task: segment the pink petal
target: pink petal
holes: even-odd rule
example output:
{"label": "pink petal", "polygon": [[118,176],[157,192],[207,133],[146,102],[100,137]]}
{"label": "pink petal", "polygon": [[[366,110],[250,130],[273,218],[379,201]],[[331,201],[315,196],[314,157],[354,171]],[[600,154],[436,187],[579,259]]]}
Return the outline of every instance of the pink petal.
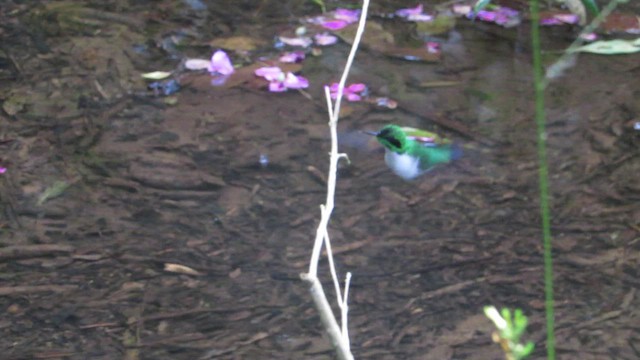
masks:
{"label": "pink petal", "polygon": [[211,85],[215,87],[222,86],[225,84],[229,77],[228,75],[219,75],[217,76],[213,76],[210,81]]}
{"label": "pink petal", "polygon": [[298,63],[305,59],[305,54],[301,51],[296,51],[292,52],[288,52],[283,54],[279,59],[281,62],[288,63]]}
{"label": "pink petal", "polygon": [[546,18],[540,19],[540,24],[544,26],[550,26],[561,25],[563,24],[560,20],[555,18],[556,17],[548,17],[550,18]]}
{"label": "pink petal", "polygon": [[4,174],[7,170],[8,169],[4,167],[0,167],[0,174]]}
{"label": "pink petal", "polygon": [[578,23],[580,19],[578,15],[572,14],[557,14],[553,16],[554,18],[559,20],[564,23],[569,24],[576,24]]}
{"label": "pink petal", "polygon": [[337,19],[346,21],[348,23],[353,23],[358,21],[360,16],[360,10],[352,10],[340,8],[337,8],[334,13],[334,17]]}
{"label": "pink petal", "polygon": [[348,25],[349,25],[349,23],[343,20],[329,20],[331,21],[326,21],[321,24],[324,28],[331,30],[338,30],[342,29]]}
{"label": "pink petal", "polygon": [[292,73],[293,72],[288,72],[284,81],[284,85],[288,88],[295,89],[299,89],[306,88],[310,85],[307,79],[301,76],[297,76]]}
{"label": "pink petal", "polygon": [[211,64],[210,60],[202,59],[187,59],[185,62],[185,68],[191,70],[202,70],[209,69],[210,64]]}
{"label": "pink petal", "polygon": [[431,41],[426,43],[427,52],[430,53],[439,53],[440,51],[440,43]]}
{"label": "pink petal", "polygon": [[366,85],[362,83],[356,83],[349,85],[347,88],[349,92],[353,92],[358,93],[363,91],[366,89]]}
{"label": "pink petal", "polygon": [[312,42],[311,38],[307,37],[296,37],[292,38],[286,37],[279,37],[280,41],[288,45],[293,46],[307,47],[311,45],[313,43]]}
{"label": "pink petal", "polygon": [[588,41],[595,41],[598,37],[599,36],[595,33],[588,33],[580,36],[583,40]]}
{"label": "pink petal", "polygon": [[228,75],[233,73],[234,69],[232,64],[227,54],[223,50],[218,50],[212,55],[211,60],[208,71],[212,73],[218,73],[222,75]]}
{"label": "pink petal", "polygon": [[287,90],[287,88],[284,84],[283,82],[277,81],[273,81],[269,83],[269,91],[272,92],[283,92]]}
{"label": "pink petal", "polygon": [[338,38],[325,32],[325,33],[320,34],[316,34],[314,37],[316,44],[322,46],[332,45],[336,43],[338,40]]}
{"label": "pink petal", "polygon": [[423,6],[424,5],[420,4],[414,8],[410,8],[400,9],[395,12],[395,14],[401,17],[407,17],[411,15],[417,15],[422,13],[423,11]]}
{"label": "pink petal", "polygon": [[255,70],[254,73],[257,76],[262,77],[269,81],[282,80],[280,79],[284,77],[284,75],[282,71],[279,67],[262,67]]}
{"label": "pink petal", "polygon": [[346,93],[345,95],[347,100],[351,102],[361,101],[361,97],[357,94],[353,93]]}
{"label": "pink petal", "polygon": [[490,11],[482,10],[475,14],[471,12],[466,15],[467,17],[472,19],[475,18],[482,21],[491,22],[506,27],[511,27],[515,26],[519,24],[521,20],[518,11],[507,7],[501,7],[494,11]]}
{"label": "pink petal", "polygon": [[[482,10],[475,14],[475,17],[475,18],[484,21],[491,22],[495,22],[497,17],[496,13],[492,11],[491,11]],[[474,17],[474,16],[473,12],[471,12],[466,16],[472,18]]]}
{"label": "pink petal", "polygon": [[433,16],[426,14],[416,14],[414,15],[409,15],[407,18],[407,20],[417,22],[428,22],[433,20]]}

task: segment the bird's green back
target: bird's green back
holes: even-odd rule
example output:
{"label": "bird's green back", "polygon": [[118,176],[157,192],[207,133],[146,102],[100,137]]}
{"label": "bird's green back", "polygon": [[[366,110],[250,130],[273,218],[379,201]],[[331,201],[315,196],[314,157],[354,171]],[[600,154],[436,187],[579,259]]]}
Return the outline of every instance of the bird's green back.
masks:
{"label": "bird's green back", "polygon": [[421,170],[427,170],[439,164],[443,164],[451,162],[459,157],[459,149],[454,145],[448,144],[444,145],[426,146],[416,141],[411,144],[411,148],[408,154],[419,157]]}

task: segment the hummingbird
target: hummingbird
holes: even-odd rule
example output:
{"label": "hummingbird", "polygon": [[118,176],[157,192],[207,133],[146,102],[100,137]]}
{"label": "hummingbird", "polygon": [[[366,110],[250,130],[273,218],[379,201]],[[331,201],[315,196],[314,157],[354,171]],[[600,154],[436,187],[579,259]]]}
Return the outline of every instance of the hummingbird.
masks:
{"label": "hummingbird", "polygon": [[408,127],[403,127],[391,124],[385,126],[377,132],[365,131],[365,133],[375,136],[379,143],[383,145],[385,149],[385,161],[389,168],[397,175],[406,180],[411,180],[416,178],[432,169],[438,165],[448,163],[459,158],[462,152],[459,146],[444,138],[434,133],[419,129]]}

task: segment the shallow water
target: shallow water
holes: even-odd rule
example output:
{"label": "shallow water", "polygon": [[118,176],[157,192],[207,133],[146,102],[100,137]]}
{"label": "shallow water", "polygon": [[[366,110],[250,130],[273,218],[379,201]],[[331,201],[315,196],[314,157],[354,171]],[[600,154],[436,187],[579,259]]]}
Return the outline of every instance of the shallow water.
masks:
{"label": "shallow water", "polygon": [[[342,43],[304,61],[302,71],[312,84],[306,95],[296,92],[273,94],[249,85],[216,89],[195,81],[176,94],[177,103],[169,106],[144,88],[139,73],[173,67],[182,55],[209,57],[208,40],[234,35],[254,37],[267,44],[255,52],[269,53],[272,35],[293,25],[300,16],[318,13],[311,4],[270,2],[217,5],[207,2],[208,12],[166,2],[153,8],[112,4],[85,7],[106,12],[90,18],[100,31],[80,31],[73,26],[45,29],[29,43],[19,27],[9,27],[3,74],[12,98],[25,104],[17,114],[2,113],[2,159],[9,171],[0,178],[2,245],[0,268],[3,314],[0,329],[9,358],[246,359],[328,359],[334,357],[299,273],[306,271],[325,188],[329,143],[325,103],[320,85],[337,80],[349,47]],[[500,359],[500,348],[491,342],[491,325],[481,313],[483,305],[521,307],[530,319],[529,337],[538,347],[532,359],[545,358],[544,300],[535,131],[528,28],[507,29],[459,20],[453,32],[443,38],[443,60],[437,63],[416,63],[393,59],[364,48],[359,54],[349,79],[366,83],[373,94],[398,100],[396,111],[352,103],[340,123],[341,149],[349,154],[350,163],[340,167],[334,216],[330,226],[339,272],[353,271],[350,307],[350,329],[354,355],[364,359]],[[615,56],[580,55],[576,66],[546,89],[558,351],[560,359],[637,359],[639,232],[639,133],[632,128],[640,116],[639,55]],[[389,122],[437,131],[468,147],[463,158],[410,183],[397,178],[384,166],[382,149],[359,131],[376,129]],[[545,50],[566,48],[574,30],[543,29]],[[128,9],[127,17],[103,20],[120,6]],[[184,36],[190,41],[183,49],[171,43]],[[12,11],[34,10],[25,5],[11,4]],[[450,86],[432,86],[434,81],[456,82]],[[552,62],[557,54],[547,53],[544,62]],[[35,33],[27,17],[19,18]],[[50,50],[36,47],[42,41]]]}

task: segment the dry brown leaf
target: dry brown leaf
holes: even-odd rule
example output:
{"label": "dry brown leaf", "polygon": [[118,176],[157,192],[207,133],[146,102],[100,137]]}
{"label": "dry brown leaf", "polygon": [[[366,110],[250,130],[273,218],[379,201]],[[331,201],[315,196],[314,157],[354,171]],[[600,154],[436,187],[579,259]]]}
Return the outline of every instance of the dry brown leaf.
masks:
{"label": "dry brown leaf", "polygon": [[231,36],[233,37],[215,39],[209,42],[210,45],[214,47],[228,49],[236,51],[250,51],[254,50],[259,47],[264,46],[264,41],[259,39],[245,36]]}
{"label": "dry brown leaf", "polygon": [[611,13],[600,26],[603,31],[607,33],[629,33],[631,34],[640,32],[640,17],[633,14]]}
{"label": "dry brown leaf", "polygon": [[232,271],[228,274],[229,278],[234,279],[238,277],[242,274],[242,270],[239,268],[236,269]]}
{"label": "dry brown leaf", "polygon": [[164,270],[168,272],[183,274],[197,276],[203,275],[199,272],[189,267],[183,265],[171,263],[165,263],[164,266]]}

